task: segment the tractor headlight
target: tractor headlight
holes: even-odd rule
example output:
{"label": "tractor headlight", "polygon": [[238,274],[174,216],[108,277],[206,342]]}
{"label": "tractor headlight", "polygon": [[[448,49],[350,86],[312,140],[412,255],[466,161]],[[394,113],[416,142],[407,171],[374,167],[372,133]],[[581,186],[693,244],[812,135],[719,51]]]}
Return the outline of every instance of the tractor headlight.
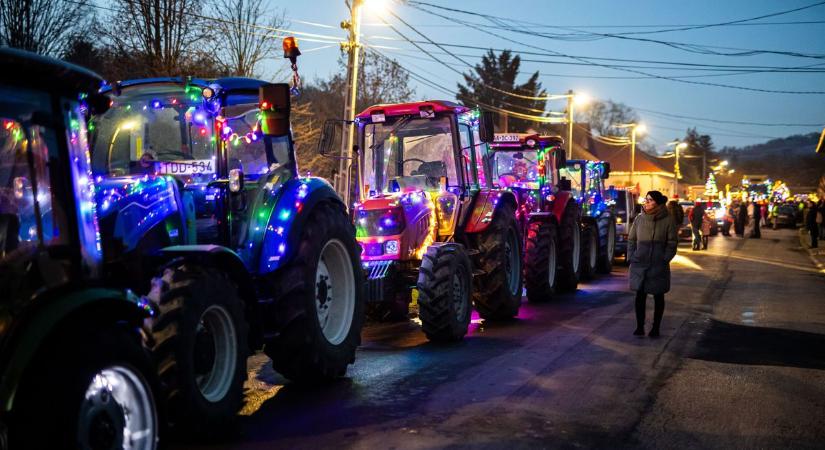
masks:
{"label": "tractor headlight", "polygon": [[397,240],[389,240],[384,243],[384,253],[388,255],[397,255],[399,251],[399,241]]}
{"label": "tractor headlight", "polygon": [[387,209],[369,210],[361,209],[357,211],[355,223],[357,237],[378,236],[388,236],[400,234],[404,230],[406,223],[403,209],[400,206]]}

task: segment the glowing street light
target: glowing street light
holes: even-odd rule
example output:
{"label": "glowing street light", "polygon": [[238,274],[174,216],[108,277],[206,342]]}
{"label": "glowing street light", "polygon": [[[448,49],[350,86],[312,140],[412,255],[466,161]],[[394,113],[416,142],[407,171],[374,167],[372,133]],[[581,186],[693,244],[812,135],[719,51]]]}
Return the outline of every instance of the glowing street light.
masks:
{"label": "glowing street light", "polygon": [[647,129],[645,125],[641,123],[627,123],[625,124],[616,124],[612,126],[616,128],[629,128],[631,131],[631,159],[630,176],[630,180],[631,186],[633,183],[634,174],[635,168],[635,156],[636,140],[637,134],[643,134],[647,132]]}

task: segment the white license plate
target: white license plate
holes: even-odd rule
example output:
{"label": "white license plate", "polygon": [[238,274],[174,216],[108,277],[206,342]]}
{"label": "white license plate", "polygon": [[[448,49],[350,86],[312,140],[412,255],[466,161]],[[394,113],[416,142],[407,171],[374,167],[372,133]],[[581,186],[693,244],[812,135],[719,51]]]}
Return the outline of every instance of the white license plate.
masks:
{"label": "white license plate", "polygon": [[208,174],[215,174],[214,163],[210,158],[206,160],[195,160],[173,161],[164,161],[156,162],[155,170],[157,174],[170,175],[185,175]]}

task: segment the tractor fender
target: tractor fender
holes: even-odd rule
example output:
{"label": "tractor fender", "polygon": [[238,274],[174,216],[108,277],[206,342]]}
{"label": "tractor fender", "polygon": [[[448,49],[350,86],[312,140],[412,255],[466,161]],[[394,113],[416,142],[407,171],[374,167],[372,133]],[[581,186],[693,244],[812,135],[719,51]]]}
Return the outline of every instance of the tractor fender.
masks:
{"label": "tractor fender", "polygon": [[528,219],[528,223],[541,222],[546,222],[551,223],[558,224],[559,222],[556,217],[552,212],[534,212],[529,214]]}
{"label": "tractor fender", "polygon": [[518,204],[514,194],[509,191],[502,191],[482,190],[478,195],[474,203],[472,212],[465,228],[465,233],[480,233],[486,230],[491,222],[495,213],[500,209],[500,205],[506,204],[510,204],[517,210]]}
{"label": "tractor fender", "polygon": [[253,251],[259,246],[258,252],[252,254],[252,258],[248,259],[250,268],[260,274],[270,273],[287,264],[295,255],[301,239],[301,231],[316,205],[322,202],[331,202],[341,208],[342,214],[346,214],[346,208],[330,184],[323,179],[306,177],[288,180],[278,189],[277,198],[269,208],[263,207],[259,211],[254,213],[254,220],[261,220],[256,224],[250,223],[250,227],[258,227],[247,235],[246,246]]}
{"label": "tractor fender", "polygon": [[554,196],[555,198],[553,202],[551,210],[557,221],[560,224],[563,220],[564,212],[566,208],[569,201],[576,201],[573,198],[572,193],[568,191],[558,191]]}
{"label": "tractor fender", "polygon": [[230,249],[219,245],[177,245],[159,249],[158,256],[164,261],[154,265],[156,267],[168,266],[182,262],[191,262],[202,266],[211,267],[223,271],[234,281],[238,288],[240,296],[249,304],[253,304],[256,297],[253,280],[239,255]]}
{"label": "tractor fender", "polygon": [[50,338],[77,330],[91,329],[106,324],[125,322],[131,327],[140,327],[143,320],[151,316],[153,311],[150,305],[130,292],[100,288],[85,288],[68,292],[50,293],[33,300],[30,313],[21,315],[11,330],[4,348],[11,350],[2,356],[0,366],[5,368],[0,375],[0,407],[4,413],[13,410],[15,393],[27,368]]}

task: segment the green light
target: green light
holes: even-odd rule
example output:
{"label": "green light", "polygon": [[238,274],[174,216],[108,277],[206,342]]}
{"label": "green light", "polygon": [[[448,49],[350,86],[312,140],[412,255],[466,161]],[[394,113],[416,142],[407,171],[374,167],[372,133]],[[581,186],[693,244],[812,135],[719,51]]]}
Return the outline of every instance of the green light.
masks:
{"label": "green light", "polygon": [[263,210],[259,212],[258,215],[259,218],[264,219],[266,218],[266,211]]}
{"label": "green light", "polygon": [[279,214],[279,219],[283,221],[284,221],[288,220],[291,214],[289,210],[283,209]]}

